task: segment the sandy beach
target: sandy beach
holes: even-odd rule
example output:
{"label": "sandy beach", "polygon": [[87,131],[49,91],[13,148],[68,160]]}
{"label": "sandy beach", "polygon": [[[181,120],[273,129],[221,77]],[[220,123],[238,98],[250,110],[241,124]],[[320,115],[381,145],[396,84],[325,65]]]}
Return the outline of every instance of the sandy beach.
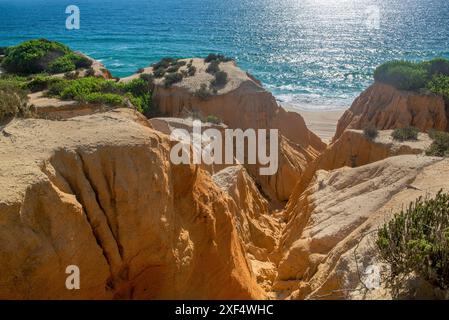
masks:
{"label": "sandy beach", "polygon": [[320,137],[324,142],[329,143],[334,135],[336,130],[337,123],[339,119],[345,111],[344,109],[338,110],[320,110],[314,111],[295,108],[289,105],[282,105],[286,110],[296,112],[300,114],[304,119],[308,128]]}

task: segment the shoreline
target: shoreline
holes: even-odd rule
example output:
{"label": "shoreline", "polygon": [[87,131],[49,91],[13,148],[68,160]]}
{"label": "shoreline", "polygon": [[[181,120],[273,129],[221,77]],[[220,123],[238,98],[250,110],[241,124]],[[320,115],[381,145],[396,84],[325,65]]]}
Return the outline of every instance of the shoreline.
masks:
{"label": "shoreline", "polygon": [[301,115],[304,119],[308,128],[322,139],[325,143],[329,144],[335,134],[338,121],[343,114],[349,107],[342,109],[321,109],[315,110],[305,109],[287,104],[281,103],[280,105],[287,111],[295,112]]}

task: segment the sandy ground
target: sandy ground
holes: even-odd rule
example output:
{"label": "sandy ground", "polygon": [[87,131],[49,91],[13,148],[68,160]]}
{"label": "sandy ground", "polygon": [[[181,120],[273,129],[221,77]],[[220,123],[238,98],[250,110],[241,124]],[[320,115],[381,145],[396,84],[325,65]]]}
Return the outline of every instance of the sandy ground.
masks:
{"label": "sandy ground", "polygon": [[291,106],[282,104],[282,106],[289,111],[298,112],[304,119],[308,128],[320,137],[324,142],[329,143],[334,135],[336,131],[337,122],[344,112],[346,110],[322,110],[316,111],[306,110],[295,108]]}

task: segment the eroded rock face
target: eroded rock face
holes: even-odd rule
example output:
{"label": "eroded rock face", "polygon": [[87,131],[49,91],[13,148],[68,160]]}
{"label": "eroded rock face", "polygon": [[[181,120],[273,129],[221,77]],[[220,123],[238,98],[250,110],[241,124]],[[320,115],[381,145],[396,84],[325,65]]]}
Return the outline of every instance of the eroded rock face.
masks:
{"label": "eroded rock face", "polygon": [[[287,201],[292,191],[304,172],[308,164],[318,157],[317,151],[311,148],[303,148],[298,145],[293,143],[282,135],[279,139],[278,169],[273,175],[260,175],[260,168],[265,168],[268,166],[258,164],[254,165],[248,164],[246,160],[244,166],[253,178],[259,185],[265,196],[273,202],[283,201]],[[169,135],[176,129],[182,129],[188,131],[192,137],[193,127],[193,120],[189,118],[188,119],[174,118],[154,118],[149,120],[152,126],[159,131]],[[223,148],[222,155],[225,155],[225,131],[228,127],[222,124],[214,124],[201,122],[201,128],[203,131],[209,129],[216,129],[221,132],[223,138],[222,143]],[[236,159],[233,164],[225,164],[223,158],[221,164],[217,164],[207,165],[203,163],[201,167],[212,174],[214,174],[223,169],[237,164]],[[247,159],[248,152],[245,148],[245,159]],[[236,154],[235,145],[234,146],[234,155]]]}
{"label": "eroded rock face", "polygon": [[394,157],[356,168],[344,168],[332,171],[318,171],[310,185],[301,194],[293,194],[285,212],[288,222],[281,239],[280,246],[282,258],[278,268],[278,277],[274,289],[278,291],[279,297],[287,297],[295,299],[350,299],[391,298],[385,288],[385,281],[381,278],[381,286],[374,291],[366,290],[363,284],[366,279],[365,272],[371,268],[385,269],[379,260],[375,246],[375,237],[377,228],[390,218],[392,214],[420,196],[433,195],[441,189],[448,190],[447,180],[449,176],[449,161],[425,156],[407,155]]}
{"label": "eroded rock face", "polygon": [[277,244],[281,227],[279,221],[270,214],[269,206],[266,200],[259,191],[251,178],[243,166],[231,166],[213,175],[213,181],[224,191],[231,197],[235,205],[235,209],[237,221],[237,230],[245,246],[245,250],[248,254],[254,271],[256,275],[258,282],[262,284],[266,290],[270,289],[276,275],[276,258],[274,254]]}
{"label": "eroded rock face", "polygon": [[[257,283],[235,224],[235,205],[202,169],[190,165],[174,166],[169,161],[170,143],[168,137],[134,121],[134,117],[120,111],[74,118],[64,121],[50,121],[34,119],[15,120],[6,126],[0,139],[0,299],[163,299],[239,299],[262,298],[266,295]],[[81,273],[81,290],[66,290],[66,268],[69,264],[78,266]]]}
{"label": "eroded rock face", "polygon": [[316,159],[309,163],[304,172],[300,177],[293,193],[297,195],[303,192],[309,185],[315,174],[319,170],[324,170],[329,171],[345,167],[353,168],[376,162],[391,157],[401,155],[417,155],[422,154],[428,149],[432,142],[428,134],[423,133],[419,133],[417,141],[395,141],[391,136],[393,130],[384,130],[378,131],[378,136],[373,140],[366,137],[362,130],[355,130],[347,129],[338,140],[333,143]]}
{"label": "eroded rock face", "polygon": [[[167,116],[184,118],[194,114],[204,117],[215,116],[232,129],[278,129],[283,139],[280,143],[280,173],[270,177],[259,176],[257,168],[246,167],[272,200],[281,201],[287,201],[292,191],[297,179],[302,173],[309,159],[314,159],[326,146],[319,137],[307,129],[304,119],[296,112],[288,112],[278,105],[272,94],[264,89],[258,81],[248,74],[237,67],[234,62],[221,63],[220,68],[228,73],[229,82],[208,98],[200,98],[197,93],[203,83],[208,87],[213,76],[206,72],[208,64],[202,59],[193,59],[192,63],[197,69],[195,76],[185,78],[169,88],[165,88],[162,79],[156,79],[153,97],[153,101],[161,113]],[[135,75],[121,80],[125,82],[134,79],[139,75]],[[144,69],[144,73],[152,73],[152,67]],[[191,59],[185,59],[187,63]],[[290,161],[293,157],[296,161]]]}
{"label": "eroded rock face", "polygon": [[379,83],[375,83],[363,92],[353,103],[350,109],[347,110],[339,120],[336,133],[334,137],[334,141],[340,137],[345,129],[363,129],[370,126],[374,126],[380,130],[393,129],[409,126],[413,126],[418,128],[424,132],[430,129],[434,129],[444,131],[448,129],[448,121],[443,98],[435,95],[425,95],[407,91],[401,91],[391,86]]}

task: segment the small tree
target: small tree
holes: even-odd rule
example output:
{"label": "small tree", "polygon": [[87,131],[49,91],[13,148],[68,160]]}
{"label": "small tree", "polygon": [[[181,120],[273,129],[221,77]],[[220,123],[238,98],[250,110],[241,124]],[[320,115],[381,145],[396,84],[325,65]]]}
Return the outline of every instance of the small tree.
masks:
{"label": "small tree", "polygon": [[440,191],[435,198],[429,199],[419,198],[409,205],[408,209],[394,215],[393,219],[378,230],[377,246],[381,257],[391,268],[391,281],[396,282],[400,277],[414,272],[434,285],[444,290],[449,289],[449,195]]}

